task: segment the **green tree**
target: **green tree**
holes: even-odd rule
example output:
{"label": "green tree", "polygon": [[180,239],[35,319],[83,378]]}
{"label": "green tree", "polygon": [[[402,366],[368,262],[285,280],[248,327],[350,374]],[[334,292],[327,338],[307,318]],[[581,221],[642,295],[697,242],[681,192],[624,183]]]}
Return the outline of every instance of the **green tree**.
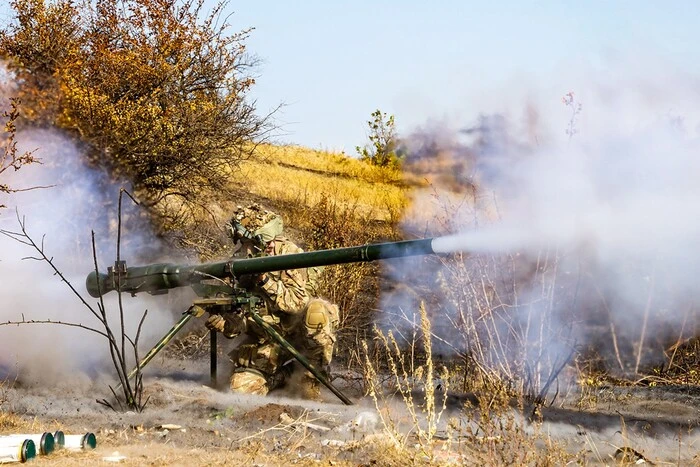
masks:
{"label": "green tree", "polygon": [[387,116],[386,113],[376,110],[371,115],[372,119],[367,122],[369,129],[369,143],[362,147],[357,145],[356,149],[362,160],[381,167],[398,167],[403,157],[400,152],[399,147],[399,141],[396,134],[394,117],[393,115]]}
{"label": "green tree", "polygon": [[229,26],[222,14],[225,3],[219,3],[207,16],[202,17],[204,0],[101,0],[76,3],[72,0],[13,0],[11,4],[17,19],[0,31],[0,54],[16,77],[24,102],[31,107],[29,123],[42,126],[55,125],[67,131],[85,144],[88,160],[95,165],[109,169],[114,176],[129,178],[141,203],[151,207],[166,204],[171,207],[206,205],[211,199],[211,192],[226,194],[230,173],[270,131],[269,118],[256,115],[254,103],[245,97],[255,82],[252,73],[258,61],[246,51],[245,42],[252,30],[229,33]]}

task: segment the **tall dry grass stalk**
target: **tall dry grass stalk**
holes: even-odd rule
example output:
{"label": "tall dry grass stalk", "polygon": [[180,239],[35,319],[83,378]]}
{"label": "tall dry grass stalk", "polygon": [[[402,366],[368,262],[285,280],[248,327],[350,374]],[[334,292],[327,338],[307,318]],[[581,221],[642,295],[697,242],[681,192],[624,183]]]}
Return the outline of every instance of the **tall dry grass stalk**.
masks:
{"label": "tall dry grass stalk", "polygon": [[[412,359],[408,361],[391,331],[385,333],[375,327],[376,341],[383,352],[384,362],[387,366],[391,380],[390,384],[385,385],[381,384],[378,375],[381,369],[372,361],[367,343],[363,340],[365,382],[368,394],[373,400],[387,434],[401,446],[406,446],[409,439],[413,436],[427,455],[432,454],[439,425],[447,406],[449,373],[445,365],[439,368],[439,377],[442,383],[439,392],[435,384],[436,373],[433,358],[431,325],[424,304],[420,304],[420,326],[422,351],[425,357],[422,365],[416,366],[416,361]],[[395,419],[390,406],[390,400],[397,392],[400,396],[411,423]],[[423,400],[418,402],[414,398],[418,396]]]}
{"label": "tall dry grass stalk", "polygon": [[[367,393],[372,400],[377,411],[385,434],[406,457],[414,462],[425,461],[430,465],[563,465],[580,459],[569,453],[535,425],[530,425],[510,407],[511,397],[507,391],[480,392],[476,403],[467,402],[461,407],[448,407],[451,374],[445,366],[437,367],[434,353],[433,328],[425,306],[421,304],[419,308],[420,322],[414,335],[421,333],[407,348],[401,348],[392,331],[375,330],[375,346],[381,349],[381,359],[377,361],[367,342],[362,342],[364,358],[364,374]],[[383,373],[389,375],[388,381],[382,378]]]}

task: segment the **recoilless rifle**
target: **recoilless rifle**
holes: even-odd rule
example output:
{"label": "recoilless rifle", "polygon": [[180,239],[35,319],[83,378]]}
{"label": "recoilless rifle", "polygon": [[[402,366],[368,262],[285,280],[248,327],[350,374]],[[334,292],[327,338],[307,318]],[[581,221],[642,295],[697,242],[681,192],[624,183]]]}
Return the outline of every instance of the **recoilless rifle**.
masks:
{"label": "recoilless rifle", "polygon": [[[144,292],[154,295],[167,293],[169,289],[190,286],[199,297],[166,334],[146,355],[128,376],[132,377],[143,367],[180,331],[191,318],[202,316],[205,312],[218,314],[237,313],[251,319],[346,404],[351,405],[351,401],[332,385],[330,381],[285,339],[271,324],[264,320],[259,312],[263,299],[242,285],[250,282],[245,276],[254,276],[270,272],[405,257],[437,254],[432,243],[437,239],[429,238],[290,254],[244,258],[233,258],[229,260],[195,265],[160,263],[127,268],[125,261],[119,261],[104,274],[94,270],[87,276],[86,287],[89,294],[96,298],[112,291],[134,295]],[[212,383],[216,385],[217,356],[216,331],[212,330],[210,334],[210,371]],[[258,241],[250,233],[243,230],[237,234]]]}

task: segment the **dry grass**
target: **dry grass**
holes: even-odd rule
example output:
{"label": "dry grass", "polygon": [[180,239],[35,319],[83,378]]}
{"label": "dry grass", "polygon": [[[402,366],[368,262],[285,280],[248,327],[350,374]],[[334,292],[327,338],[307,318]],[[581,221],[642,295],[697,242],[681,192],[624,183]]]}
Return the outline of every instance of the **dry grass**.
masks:
{"label": "dry grass", "polygon": [[0,433],[5,433],[27,427],[28,423],[16,414],[7,409],[7,396],[9,388],[11,388],[14,382],[6,379],[6,380],[0,382]]}
{"label": "dry grass", "polygon": [[242,187],[251,195],[263,198],[274,204],[312,206],[320,202],[323,197],[331,194],[335,202],[353,207],[360,216],[383,221],[389,220],[407,205],[409,189],[401,183],[401,172],[376,167],[342,155],[302,149],[297,147],[283,147],[263,146],[257,155],[242,163],[241,168],[232,174],[232,182]]}
{"label": "dry grass", "polygon": [[309,149],[297,146],[286,146],[260,145],[254,159],[262,163],[287,166],[306,171],[321,173],[331,177],[346,178],[351,178],[372,183],[402,184],[404,179],[401,170],[375,166],[347,156],[343,153],[335,153]]}
{"label": "dry grass", "polygon": [[[390,330],[386,333],[376,330],[376,342],[382,356],[378,362],[375,354],[369,350],[367,343],[363,341],[365,383],[368,394],[373,400],[387,438],[392,448],[388,452],[399,451],[414,463],[422,462],[431,465],[561,465],[584,460],[579,456],[569,453],[536,425],[529,424],[511,408],[511,395],[506,391],[481,391],[476,404],[467,402],[462,409],[448,414],[448,393],[450,389],[450,373],[444,365],[438,369],[433,355],[431,323],[424,305],[420,304],[420,318],[419,343],[413,341],[409,350],[402,350]],[[403,403],[403,407],[391,409],[397,395]],[[381,373],[388,374],[389,379],[382,383]],[[385,370],[380,367],[381,363],[387,364]],[[415,360],[421,355],[421,365]]]}
{"label": "dry grass", "polygon": [[0,432],[4,433],[12,431],[27,426],[27,423],[14,413],[7,411],[3,409],[0,409]]}

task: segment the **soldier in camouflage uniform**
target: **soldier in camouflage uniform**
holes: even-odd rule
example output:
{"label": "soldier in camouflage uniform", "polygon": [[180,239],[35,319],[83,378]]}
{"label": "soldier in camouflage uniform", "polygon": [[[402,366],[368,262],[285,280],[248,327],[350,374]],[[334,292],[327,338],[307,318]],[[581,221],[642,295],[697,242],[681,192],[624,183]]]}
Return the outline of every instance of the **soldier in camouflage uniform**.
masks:
{"label": "soldier in camouflage uniform", "polygon": [[[314,365],[323,371],[331,362],[335,337],[335,329],[338,323],[338,307],[324,300],[312,297],[316,292],[318,269],[299,269],[264,273],[255,277],[241,278],[241,285],[260,297],[264,305],[260,311],[261,316],[305,356]],[[231,391],[263,395],[282,384],[288,375],[288,367],[282,366],[292,357],[262,329],[250,319],[244,319],[235,314],[218,315],[214,314],[207,321],[207,328],[220,331],[229,339],[244,333],[248,339],[229,354],[235,367],[230,381]],[[231,234],[238,247],[237,256],[275,255],[299,253],[304,251],[282,235],[283,226],[281,217],[262,209],[258,204],[245,208],[237,208],[229,225]],[[301,387],[305,397],[316,399],[320,398],[320,382],[309,372],[304,372]],[[252,240],[236,235],[235,222],[243,226],[262,241],[266,251],[260,252]]]}

